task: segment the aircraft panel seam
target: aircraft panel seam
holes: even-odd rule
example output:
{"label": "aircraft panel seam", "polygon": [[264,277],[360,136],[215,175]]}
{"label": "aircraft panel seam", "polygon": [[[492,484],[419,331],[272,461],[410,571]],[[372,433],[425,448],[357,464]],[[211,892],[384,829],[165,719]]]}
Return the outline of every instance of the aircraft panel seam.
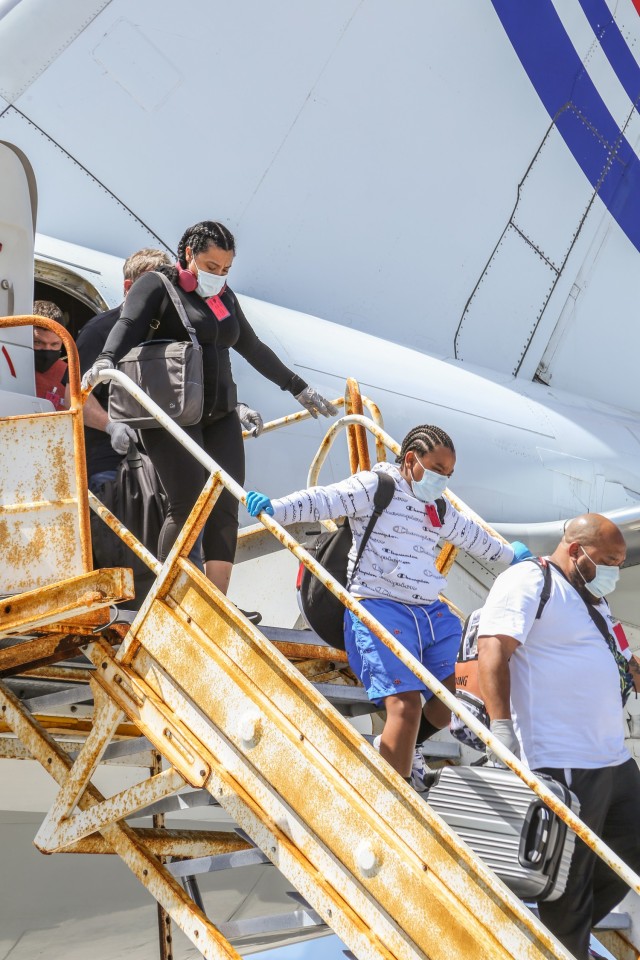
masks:
{"label": "aircraft panel seam", "polygon": [[41,136],[47,140],[66,157],[79,168],[82,173],[95,183],[99,187],[127,213],[138,224],[144,228],[152,239],[156,241],[166,250],[175,253],[169,244],[156,234],[148,224],[144,221],[100,180],[61,145],[48,134],[25,114],[15,106],[10,106],[7,110],[13,110],[23,120],[38,132]]}
{"label": "aircraft panel seam", "polygon": [[[446,410],[464,414],[471,418],[501,425],[507,427],[514,427],[513,423],[480,414],[463,407],[454,407],[449,404],[444,404],[430,398],[419,397],[401,390],[394,390],[389,387],[382,388],[378,385],[359,380],[360,386],[409,400],[414,400],[418,402],[427,403],[431,406]],[[304,364],[295,364],[298,369],[325,376],[327,375],[341,379],[348,379],[345,374],[332,372],[311,367]],[[555,440],[555,434],[517,424],[519,431]]]}
{"label": "aircraft panel seam", "polygon": [[291,123],[259,179],[238,218],[238,222],[241,222],[248,209],[253,201],[285,146],[305,109],[328,67],[343,39],[366,0],[360,0],[346,22],[329,54],[316,77],[311,84],[303,101],[296,113]]}
{"label": "aircraft panel seam", "polygon": [[0,91],[7,101],[16,102],[63,52],[94,21],[111,2],[111,0],[98,0],[91,13],[88,13],[85,17],[55,50],[51,51],[44,61],[39,62],[32,74],[17,88],[12,91]]}

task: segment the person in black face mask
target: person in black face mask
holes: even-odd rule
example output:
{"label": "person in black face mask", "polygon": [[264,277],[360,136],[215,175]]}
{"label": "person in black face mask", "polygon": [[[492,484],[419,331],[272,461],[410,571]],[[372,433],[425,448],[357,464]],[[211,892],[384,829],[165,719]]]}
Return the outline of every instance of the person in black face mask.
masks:
{"label": "person in black face mask", "polygon": [[[65,390],[64,381],[67,369],[67,361],[61,359],[62,347],[62,341],[54,332],[46,328],[34,326],[33,333],[34,358],[36,391],[38,397],[49,400],[56,409],[65,409]],[[51,301],[35,301],[33,309],[35,315],[48,317],[62,324],[64,323],[62,311]]]}

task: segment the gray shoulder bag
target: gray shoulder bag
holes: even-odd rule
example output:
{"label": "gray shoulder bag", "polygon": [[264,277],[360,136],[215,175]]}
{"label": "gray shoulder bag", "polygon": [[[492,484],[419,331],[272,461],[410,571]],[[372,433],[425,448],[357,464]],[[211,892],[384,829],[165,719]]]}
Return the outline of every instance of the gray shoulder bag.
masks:
{"label": "gray shoulder bag", "polygon": [[[204,399],[202,349],[182,303],[173,285],[162,273],[158,273],[190,338],[186,341],[160,340],[152,339],[158,324],[158,320],[148,340],[130,350],[117,364],[117,369],[125,374],[153,400],[180,426],[189,426],[199,422],[202,416]],[[108,410],[110,418],[115,421],[123,421],[135,429],[157,428],[161,425],[119,384],[112,380],[110,385]]]}

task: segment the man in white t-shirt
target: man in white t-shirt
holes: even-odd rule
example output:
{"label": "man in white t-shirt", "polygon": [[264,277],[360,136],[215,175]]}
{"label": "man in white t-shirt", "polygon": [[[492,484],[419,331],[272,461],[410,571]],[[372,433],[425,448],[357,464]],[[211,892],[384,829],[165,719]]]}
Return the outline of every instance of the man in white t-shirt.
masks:
{"label": "man in white t-shirt", "polygon": [[[495,736],[530,767],[568,785],[581,802],[581,818],[636,871],[640,870],[640,771],[626,748],[620,674],[610,643],[624,655],[633,678],[640,678],[640,664],[631,655],[603,597],[614,589],[626,551],[624,537],[612,522],[597,514],[587,514],[568,522],[561,542],[549,559],[551,593],[538,619],[544,572],[537,563],[524,562],[508,569],[497,578],[479,619],[479,683]],[[627,887],[583,842],[578,839],[565,892],[557,900],[539,903],[541,920],[579,960],[587,960],[590,929],[624,898]],[[497,759],[488,751],[490,762]]]}

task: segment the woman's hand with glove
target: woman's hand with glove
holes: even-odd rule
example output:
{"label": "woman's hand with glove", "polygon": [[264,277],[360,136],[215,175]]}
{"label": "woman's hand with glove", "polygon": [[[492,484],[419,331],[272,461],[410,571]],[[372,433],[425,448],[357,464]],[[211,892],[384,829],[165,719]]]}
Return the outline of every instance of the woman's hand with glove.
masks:
{"label": "woman's hand with glove", "polygon": [[328,400],[323,397],[320,393],[311,386],[306,386],[295,398],[302,406],[306,408],[316,420],[319,414],[327,417],[336,415],[338,411],[336,407]]}
{"label": "woman's hand with glove", "polygon": [[82,378],[81,384],[82,390],[87,390],[95,385],[101,372],[104,370],[113,368],[113,362],[108,358],[99,358],[94,363],[85,373]]}
{"label": "woman's hand with glove", "polygon": [[236,409],[242,425],[243,429],[250,433],[250,435],[257,437],[262,433],[264,426],[263,418],[258,411],[254,410],[244,403],[238,403]]}

